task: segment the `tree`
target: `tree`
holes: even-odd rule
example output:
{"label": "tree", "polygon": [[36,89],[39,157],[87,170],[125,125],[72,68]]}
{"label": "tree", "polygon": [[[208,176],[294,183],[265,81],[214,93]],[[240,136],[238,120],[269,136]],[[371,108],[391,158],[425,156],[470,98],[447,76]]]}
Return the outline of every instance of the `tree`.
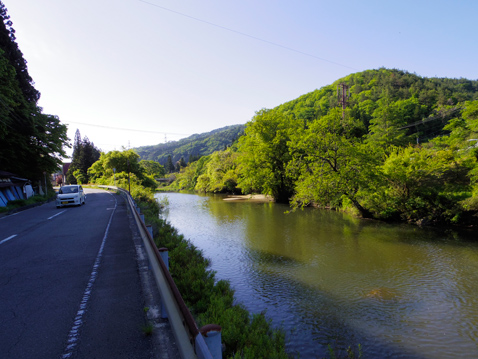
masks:
{"label": "tree", "polygon": [[[77,179],[81,177],[83,183],[88,183],[88,170],[94,162],[95,163],[100,157],[100,150],[94,146],[94,144],[85,136],[82,141],[80,132],[77,128],[75,135],[72,158],[72,162],[67,173],[67,182],[74,184],[78,183]],[[77,171],[81,171],[78,174]]]}
{"label": "tree", "polygon": [[171,155],[168,155],[166,166],[166,171],[169,173],[173,173],[175,171],[175,167],[172,161],[172,159]]}
{"label": "tree", "polygon": [[33,79],[29,76],[25,60],[15,41],[15,31],[4,4],[0,0],[0,15],[2,19],[0,23],[0,161],[2,168],[21,176],[34,180],[40,180],[45,172],[51,173],[57,170],[61,162],[61,158],[65,156],[64,146],[68,146],[67,129],[65,125],[61,124],[57,116],[43,114],[41,108],[36,104],[41,94],[33,87]]}
{"label": "tree", "polygon": [[0,15],[3,21],[0,21],[0,47],[4,52],[5,56],[11,65],[15,68],[16,78],[24,97],[27,102],[36,104],[40,97],[40,93],[34,88],[33,83],[34,83],[28,72],[27,66],[27,62],[24,58],[16,42],[15,31],[13,28],[13,24],[8,14],[5,5],[0,0]]}
{"label": "tree", "polygon": [[287,117],[279,111],[263,109],[257,113],[246,128],[244,136],[239,139],[238,151],[240,152],[239,163],[241,176],[238,180],[238,187],[245,193],[259,192],[270,195],[278,202],[288,203],[294,192],[294,180],[286,170],[288,164],[291,158],[288,145],[291,133],[303,126],[303,119],[297,120]]}
{"label": "tree", "polygon": [[148,176],[145,169],[140,163],[140,156],[132,150],[126,150],[124,151],[111,151],[107,153],[102,153],[98,161],[97,161],[89,168],[87,173],[90,181],[100,184],[113,184],[114,178],[116,175],[116,179],[134,178],[140,185],[155,189],[158,185],[152,176]]}
{"label": "tree", "polygon": [[238,172],[237,169],[237,160],[238,154],[230,149],[222,151],[217,151],[210,155],[210,159],[207,163],[205,172],[198,177],[195,189],[202,192],[233,192],[237,191]]}
{"label": "tree", "polygon": [[371,217],[372,215],[369,210],[363,207],[359,200],[360,193],[370,182],[377,161],[370,148],[359,138],[355,137],[354,133],[360,133],[363,124],[346,114],[344,121],[340,109],[334,109],[327,115],[317,120],[303,133],[299,133],[294,136],[290,145],[293,158],[289,166],[289,170],[297,175],[296,188],[296,193],[293,199],[293,203],[295,207],[308,205],[313,203],[324,206],[340,207],[344,196],[358,209],[363,217]]}
{"label": "tree", "polygon": [[147,174],[156,178],[162,178],[166,175],[166,171],[164,167],[162,165],[155,161],[149,160],[141,160],[140,162],[140,166],[145,170],[146,174]]}
{"label": "tree", "polygon": [[469,170],[467,161],[460,160],[452,150],[438,150],[416,146],[410,146],[403,148],[394,148],[387,157],[381,169],[388,184],[383,189],[384,193],[382,206],[386,206],[388,211],[396,211],[404,220],[415,221],[425,218],[429,220],[450,219],[456,214],[458,209],[456,199],[456,193],[465,193],[470,190],[470,181],[467,175]]}

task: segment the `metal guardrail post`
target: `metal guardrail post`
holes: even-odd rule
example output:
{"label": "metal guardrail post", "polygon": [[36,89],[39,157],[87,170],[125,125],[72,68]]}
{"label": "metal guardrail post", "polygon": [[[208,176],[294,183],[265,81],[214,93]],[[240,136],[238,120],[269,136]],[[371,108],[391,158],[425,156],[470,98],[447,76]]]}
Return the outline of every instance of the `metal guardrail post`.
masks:
{"label": "metal guardrail post", "polygon": [[146,225],[147,229],[150,234],[150,235],[153,239],[153,229],[152,225]]}
{"label": "metal guardrail post", "polygon": [[222,351],[221,334],[222,330],[221,326],[214,324],[210,324],[203,326],[200,330],[200,332],[203,337],[213,358],[214,359],[222,359]]}

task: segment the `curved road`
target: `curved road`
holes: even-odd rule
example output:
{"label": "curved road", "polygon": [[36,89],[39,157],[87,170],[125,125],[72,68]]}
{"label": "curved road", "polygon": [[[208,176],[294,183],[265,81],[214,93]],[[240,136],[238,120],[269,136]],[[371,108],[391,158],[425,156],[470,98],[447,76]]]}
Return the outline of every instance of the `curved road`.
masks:
{"label": "curved road", "polygon": [[0,217],[0,358],[129,358],[154,358],[152,337],[144,334],[143,329],[146,323],[145,304],[136,257],[136,251],[125,201],[121,196],[99,190],[87,189],[86,206],[56,209],[54,202],[8,216]]}

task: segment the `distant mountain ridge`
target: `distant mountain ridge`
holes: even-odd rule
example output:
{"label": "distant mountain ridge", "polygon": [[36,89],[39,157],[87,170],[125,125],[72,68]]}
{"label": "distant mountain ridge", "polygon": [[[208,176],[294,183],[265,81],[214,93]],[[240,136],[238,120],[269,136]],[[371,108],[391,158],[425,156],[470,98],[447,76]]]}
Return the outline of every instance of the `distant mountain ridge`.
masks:
{"label": "distant mountain ridge", "polygon": [[187,163],[189,160],[190,156],[205,156],[217,151],[222,150],[229,146],[243,134],[246,125],[231,125],[205,133],[199,134],[194,134],[178,141],[173,141],[156,145],[136,147],[132,149],[137,153],[145,160],[153,160],[158,162],[164,166],[167,162],[168,156],[171,155],[173,163],[178,162],[182,156]]}

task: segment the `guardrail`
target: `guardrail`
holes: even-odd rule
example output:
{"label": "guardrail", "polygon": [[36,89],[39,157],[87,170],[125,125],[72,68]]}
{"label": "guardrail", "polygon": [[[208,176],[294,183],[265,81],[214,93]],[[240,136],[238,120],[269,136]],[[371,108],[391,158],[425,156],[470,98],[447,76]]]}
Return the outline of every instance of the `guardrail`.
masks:
{"label": "guardrail", "polygon": [[99,187],[122,192],[126,197],[129,205],[131,209],[145,247],[151,267],[152,273],[158,286],[162,303],[161,304],[162,308],[166,311],[180,354],[183,359],[222,359],[221,331],[221,327],[213,324],[206,325],[199,330],[195,321],[185,303],[170,274],[167,266],[162,258],[160,251],[154,242],[153,237],[144,222],[144,215],[139,214],[139,209],[134,202],[129,192],[121,188],[114,186],[97,186]]}

